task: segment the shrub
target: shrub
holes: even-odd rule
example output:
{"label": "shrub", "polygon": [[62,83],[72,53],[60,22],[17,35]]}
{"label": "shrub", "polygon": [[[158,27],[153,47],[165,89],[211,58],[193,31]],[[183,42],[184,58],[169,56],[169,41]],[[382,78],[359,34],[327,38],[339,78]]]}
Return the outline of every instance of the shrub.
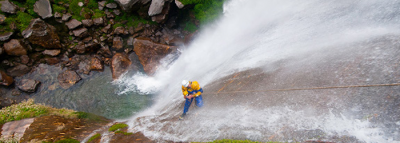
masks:
{"label": "shrub", "polygon": [[109,130],[109,131],[113,131],[112,132],[117,130],[123,128],[127,127],[128,125],[123,123],[120,123],[116,124],[110,127]]}

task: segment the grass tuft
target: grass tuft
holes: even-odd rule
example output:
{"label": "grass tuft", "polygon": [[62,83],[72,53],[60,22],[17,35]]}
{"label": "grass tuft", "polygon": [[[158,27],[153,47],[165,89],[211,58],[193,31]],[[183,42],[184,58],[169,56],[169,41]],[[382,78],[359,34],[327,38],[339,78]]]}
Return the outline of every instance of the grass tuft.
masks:
{"label": "grass tuft", "polygon": [[110,127],[109,130],[109,131],[113,132],[122,128],[124,128],[128,126],[128,125],[123,123],[119,123],[117,124],[116,124]]}
{"label": "grass tuft", "polygon": [[102,136],[101,135],[101,134],[98,133],[96,134],[90,138],[87,142],[90,142]]}

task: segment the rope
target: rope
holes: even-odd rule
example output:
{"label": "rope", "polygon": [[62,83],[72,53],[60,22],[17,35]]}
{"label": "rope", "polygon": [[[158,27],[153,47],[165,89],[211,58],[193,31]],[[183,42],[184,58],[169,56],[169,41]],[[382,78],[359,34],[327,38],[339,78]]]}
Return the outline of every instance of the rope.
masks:
{"label": "rope", "polygon": [[364,85],[356,85],[340,86],[322,87],[317,87],[305,88],[301,88],[283,89],[276,89],[258,90],[248,90],[240,91],[222,92],[206,92],[206,94],[219,94],[236,93],[241,93],[258,92],[263,92],[280,91],[287,91],[310,90],[330,89],[347,88],[351,88],[368,87],[373,87],[390,86],[400,86],[400,83],[393,83],[391,84],[382,84]]}

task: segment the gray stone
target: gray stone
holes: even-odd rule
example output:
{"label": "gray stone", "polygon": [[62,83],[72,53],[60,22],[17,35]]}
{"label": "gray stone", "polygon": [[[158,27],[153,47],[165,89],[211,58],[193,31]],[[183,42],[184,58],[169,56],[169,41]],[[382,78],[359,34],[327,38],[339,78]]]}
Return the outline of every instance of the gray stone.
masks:
{"label": "gray stone", "polygon": [[5,15],[1,14],[0,15],[0,24],[3,24],[6,19]]}
{"label": "gray stone", "polygon": [[29,119],[24,119],[16,121],[8,122],[6,123],[2,126],[2,130],[1,134],[3,138],[4,137],[5,140],[10,140],[13,138],[19,141],[23,136],[24,135],[27,128],[34,122],[35,118],[27,118]]}
{"label": "gray stone", "polygon": [[87,32],[87,28],[79,28],[81,29],[74,30],[73,33],[75,37],[83,37]]}
{"label": "gray stone", "polygon": [[99,10],[103,10],[105,6],[106,2],[107,1],[102,1],[98,2],[98,4]]}
{"label": "gray stone", "polygon": [[48,24],[39,18],[35,18],[37,19],[32,20],[28,27],[23,31],[21,32],[25,39],[28,39],[30,43],[34,44],[39,45],[45,48],[61,48],[60,38],[58,36],[56,32],[56,28],[53,26],[49,24]]}
{"label": "gray stone", "polygon": [[117,50],[119,50],[123,48],[123,39],[121,37],[115,36],[113,39],[113,48]]}
{"label": "gray stone", "polygon": [[75,19],[73,19],[69,21],[64,24],[71,30],[76,28],[81,25],[82,25],[82,22],[79,21]]}
{"label": "gray stone", "polygon": [[23,42],[19,40],[13,39],[12,40],[4,44],[4,48],[7,54],[10,55],[17,56],[26,55],[27,53],[27,51]]}
{"label": "gray stone", "polygon": [[13,34],[13,32],[5,32],[7,33],[0,34],[0,41],[8,41],[9,39]]}
{"label": "gray stone", "polygon": [[95,18],[93,21],[96,26],[103,25],[104,24],[104,20],[101,16],[100,18]]}
{"label": "gray stone", "polygon": [[120,16],[121,12],[119,9],[115,9],[114,11],[113,9],[113,13],[118,16],[119,14]]}
{"label": "gray stone", "polygon": [[149,16],[153,16],[161,13],[163,9],[165,2],[165,0],[152,0],[148,13]]}
{"label": "gray stone", "polygon": [[1,8],[0,8],[2,12],[13,14],[15,14],[17,12],[18,6],[8,0],[3,0],[5,1],[0,1]]}
{"label": "gray stone", "polygon": [[31,92],[31,93],[36,91],[37,88],[40,83],[40,81],[29,79],[22,79],[18,84],[18,88],[23,91],[27,92]]}
{"label": "gray stone", "polygon": [[62,19],[62,21],[67,21],[73,16],[69,13],[65,13],[67,14],[63,14]]}
{"label": "gray stone", "polygon": [[94,23],[92,19],[86,19],[82,20],[82,22],[83,26],[87,27],[91,27]]}
{"label": "gray stone", "polygon": [[52,8],[49,0],[38,0],[34,5],[34,10],[38,15],[42,17],[42,19],[44,19],[49,18],[53,16],[52,13]]}
{"label": "gray stone", "polygon": [[57,80],[58,78],[59,83],[62,88],[67,89],[69,88],[81,80],[81,77],[74,71],[66,71],[58,75]]}
{"label": "gray stone", "polygon": [[62,18],[62,14],[58,12],[55,12],[54,17],[58,19],[61,18]]}
{"label": "gray stone", "polygon": [[122,9],[122,10],[127,11],[131,11],[132,9],[132,7],[141,8],[145,5],[151,1],[152,0],[115,0],[115,2],[117,2]]}
{"label": "gray stone", "polygon": [[183,3],[178,0],[175,0],[175,2],[176,6],[180,9],[181,9],[186,5],[181,4]]}
{"label": "gray stone", "polygon": [[[169,12],[170,6],[169,2],[165,2],[168,3],[164,5],[161,12],[158,14],[151,17],[152,19],[152,21],[154,21],[158,23],[162,23],[165,22],[166,18],[167,20],[167,16]],[[150,10],[149,11],[150,13]]]}
{"label": "gray stone", "polygon": [[84,3],[82,2],[78,2],[78,6],[83,7],[84,5]]}
{"label": "gray stone", "polygon": [[60,54],[61,52],[61,50],[46,50],[42,52],[42,54],[52,56],[56,56]]}
{"label": "gray stone", "polygon": [[108,8],[113,9],[117,8],[117,4],[115,3],[110,3],[106,4],[107,9]]}
{"label": "gray stone", "polygon": [[7,74],[13,77],[20,76],[21,76],[29,72],[30,72],[31,68],[27,67],[29,66],[24,65],[20,64],[22,65],[19,65],[15,67],[11,68],[7,70]]}

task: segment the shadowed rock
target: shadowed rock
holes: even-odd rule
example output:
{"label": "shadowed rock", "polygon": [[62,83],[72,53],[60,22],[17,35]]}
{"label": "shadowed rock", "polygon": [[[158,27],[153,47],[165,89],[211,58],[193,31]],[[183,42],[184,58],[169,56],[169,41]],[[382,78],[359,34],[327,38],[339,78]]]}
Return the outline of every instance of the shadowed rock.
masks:
{"label": "shadowed rock", "polygon": [[[152,19],[152,21],[154,21],[158,23],[162,23],[166,21],[167,17],[168,13],[169,15],[170,6],[170,2],[165,2],[165,4],[163,4],[162,10],[161,12],[157,14],[153,14]],[[149,16],[150,14],[150,9],[149,11]]]}
{"label": "shadowed rock", "polygon": [[61,50],[46,50],[42,52],[44,55],[55,56],[59,55],[61,52]]}
{"label": "shadowed rock", "polygon": [[107,58],[111,58],[112,57],[112,53],[109,48],[109,46],[103,43],[102,45],[101,43],[101,48],[99,49],[97,53]]}
{"label": "shadowed rock", "polygon": [[98,6],[99,10],[103,10],[107,1],[100,1],[99,3],[98,1]]}
{"label": "shadowed rock", "polygon": [[82,20],[82,22],[83,26],[87,27],[91,27],[94,23],[92,19],[86,19]]}
{"label": "shadowed rock", "polygon": [[35,92],[37,88],[40,83],[40,81],[38,81],[30,79],[22,79],[18,84],[18,88],[23,91],[28,92]]}
{"label": "shadowed rock", "polygon": [[52,8],[49,0],[38,0],[34,5],[34,10],[38,15],[42,17],[42,19],[45,19],[53,16],[52,13]]}
{"label": "shadowed rock", "polygon": [[4,44],[4,48],[6,53],[9,55],[17,56],[26,55],[27,53],[27,51],[25,47],[26,47],[24,43],[22,43],[22,41],[16,39],[12,39],[12,40]]}
{"label": "shadowed rock", "polygon": [[54,26],[48,24],[39,18],[36,19],[32,20],[28,28],[25,29],[22,33],[22,34],[26,40],[27,39],[33,44],[39,45],[45,48],[61,48],[60,39],[56,32],[56,30]]}
{"label": "shadowed rock", "polygon": [[148,75],[152,75],[156,70],[160,60],[168,54],[176,50],[176,48],[177,47],[160,44],[155,43],[145,38],[136,38],[133,43],[134,47],[134,52],[138,55],[140,62],[143,66],[144,70]]}
{"label": "shadowed rock", "polygon": [[18,66],[11,68],[10,68],[7,70],[7,74],[13,77],[20,76],[21,76],[29,72],[30,72],[31,68],[27,67],[29,66],[23,65],[18,65]]}
{"label": "shadowed rock", "polygon": [[132,62],[130,60],[127,55],[119,53],[116,53],[113,57],[111,62],[112,74],[113,79],[116,79],[120,77],[120,75],[121,75],[127,71]]}
{"label": "shadowed rock", "polygon": [[69,13],[65,13],[67,14],[63,14],[62,19],[62,21],[67,21],[73,16]]}
{"label": "shadowed rock", "polygon": [[82,25],[82,22],[79,21],[75,19],[73,19],[69,21],[64,24],[71,30],[76,28],[81,25]]}
{"label": "shadowed rock", "polygon": [[57,78],[61,87],[65,89],[68,89],[69,88],[81,80],[81,77],[74,71],[69,71],[69,70],[59,74]]}
{"label": "shadowed rock", "polygon": [[0,55],[2,55],[4,50],[3,47],[0,47]]}
{"label": "shadowed rock", "polygon": [[0,85],[10,86],[14,81],[12,77],[7,75],[5,72],[1,71],[0,72]]}
{"label": "shadowed rock", "polygon": [[30,59],[28,55],[23,55],[19,58],[21,59],[21,63],[24,64],[28,64]]}
{"label": "shadowed rock", "polygon": [[0,1],[1,8],[0,8],[2,12],[13,14],[15,14],[17,10],[18,6],[8,0],[3,0],[5,1]]}
{"label": "shadowed rock", "polygon": [[120,37],[117,36],[113,38],[113,47],[114,49],[119,50],[123,48],[123,39]]}
{"label": "shadowed rock", "polygon": [[5,15],[1,14],[0,15],[0,24],[3,24],[6,18]]}
{"label": "shadowed rock", "polygon": [[5,32],[7,33],[0,34],[0,41],[5,41],[9,40],[9,39],[13,34],[13,32]]}

